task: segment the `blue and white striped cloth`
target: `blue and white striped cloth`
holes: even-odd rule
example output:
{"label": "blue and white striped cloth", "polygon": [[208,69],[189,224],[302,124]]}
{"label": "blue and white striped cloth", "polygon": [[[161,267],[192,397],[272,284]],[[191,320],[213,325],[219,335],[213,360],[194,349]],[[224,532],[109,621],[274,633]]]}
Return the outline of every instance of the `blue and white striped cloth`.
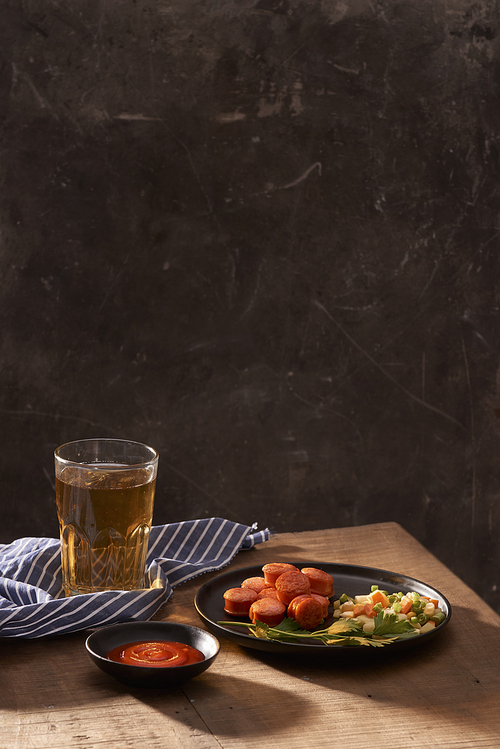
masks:
{"label": "blue and white striped cloth", "polygon": [[0,637],[14,637],[35,638],[50,635],[57,635],[120,622],[149,619],[172,596],[174,587],[198,575],[220,569],[228,564],[240,549],[248,549],[268,539],[271,535],[269,530],[257,531],[257,525],[247,526],[219,518],[209,518],[152,527],[150,535],[146,574],[147,588],[137,591],[111,591],[65,598],[63,594],[59,540],[48,538],[21,538],[8,545],[0,545]]}

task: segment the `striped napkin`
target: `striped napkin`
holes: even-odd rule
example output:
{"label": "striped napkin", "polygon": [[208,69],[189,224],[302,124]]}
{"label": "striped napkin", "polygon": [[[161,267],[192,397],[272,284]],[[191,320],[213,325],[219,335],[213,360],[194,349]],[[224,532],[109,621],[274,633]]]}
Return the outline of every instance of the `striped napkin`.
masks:
{"label": "striped napkin", "polygon": [[126,621],[147,620],[172,596],[174,587],[198,575],[223,568],[230,562],[240,549],[247,549],[267,540],[271,535],[269,530],[257,531],[257,524],[246,526],[220,518],[209,518],[151,527],[146,569],[146,588],[138,591],[110,591],[65,598],[63,594],[59,540],[50,538],[21,538],[8,545],[0,544],[0,637],[15,637],[34,638],[68,633],[84,629]]}

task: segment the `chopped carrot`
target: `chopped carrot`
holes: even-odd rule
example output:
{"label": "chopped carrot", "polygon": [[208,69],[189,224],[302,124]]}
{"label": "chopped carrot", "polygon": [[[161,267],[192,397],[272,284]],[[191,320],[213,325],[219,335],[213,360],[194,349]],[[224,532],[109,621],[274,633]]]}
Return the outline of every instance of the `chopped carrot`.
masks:
{"label": "chopped carrot", "polygon": [[431,598],[427,596],[420,595],[420,599],[434,604],[435,608],[438,608],[439,606],[439,602],[437,599]]}
{"label": "chopped carrot", "polygon": [[388,598],[383,591],[377,590],[372,593],[370,597],[374,604],[381,602],[383,608],[389,607],[389,602]]}
{"label": "chopped carrot", "polygon": [[410,611],[412,607],[412,602],[410,599],[406,599],[406,600],[401,602],[401,609],[400,613],[404,614],[408,614]]}
{"label": "chopped carrot", "polygon": [[376,612],[373,609],[375,604],[373,602],[371,603],[366,603],[364,606],[364,612],[367,616],[375,618],[374,617],[376,616]]}
{"label": "chopped carrot", "polygon": [[356,617],[360,615],[365,613],[365,605],[361,604],[356,604],[354,607],[353,612],[353,616]]}

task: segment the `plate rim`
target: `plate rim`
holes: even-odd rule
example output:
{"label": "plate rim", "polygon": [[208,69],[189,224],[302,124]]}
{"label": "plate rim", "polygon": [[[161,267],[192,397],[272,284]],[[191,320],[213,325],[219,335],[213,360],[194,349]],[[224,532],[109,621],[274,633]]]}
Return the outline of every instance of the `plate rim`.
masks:
{"label": "plate rim", "polygon": [[[288,653],[305,651],[309,653],[344,652],[382,652],[387,652],[387,648],[377,648],[347,647],[343,645],[326,645],[322,643],[296,643],[272,641],[260,639],[218,624],[216,620],[212,619],[203,611],[200,601],[208,588],[216,583],[220,584],[225,578],[230,579],[241,574],[241,581],[250,576],[256,571],[262,571],[262,565],[256,564],[240,568],[221,572],[199,588],[194,597],[194,606],[200,618],[214,635],[233,641],[243,646],[263,651]],[[407,583],[425,588],[433,592],[445,605],[445,620],[432,630],[414,638],[394,641],[389,648],[390,652],[419,643],[423,644],[437,634],[449,623],[452,613],[452,607],[447,597],[439,590],[432,585],[404,573],[387,570],[382,568],[339,562],[322,562],[306,560],[288,562],[300,568],[307,567],[325,568],[336,570],[339,574],[341,569],[360,573],[374,578],[373,584],[380,584],[385,577],[402,578],[401,584],[409,590],[413,589]]]}

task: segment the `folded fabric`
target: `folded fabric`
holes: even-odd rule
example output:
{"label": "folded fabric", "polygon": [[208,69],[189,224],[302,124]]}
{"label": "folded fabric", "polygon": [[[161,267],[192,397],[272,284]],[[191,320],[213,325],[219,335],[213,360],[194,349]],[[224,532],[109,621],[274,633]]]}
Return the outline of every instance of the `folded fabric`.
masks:
{"label": "folded fabric", "polygon": [[59,540],[50,538],[21,538],[8,545],[0,545],[0,637],[14,637],[35,638],[50,635],[57,635],[114,623],[138,620],[149,620],[172,595],[174,587],[198,575],[220,569],[228,564],[240,549],[248,549],[268,539],[271,535],[269,530],[257,531],[257,525],[247,526],[219,518],[210,518],[156,526],[151,529],[146,569],[146,588],[138,591],[109,591],[66,598],[62,590],[62,578]]}

